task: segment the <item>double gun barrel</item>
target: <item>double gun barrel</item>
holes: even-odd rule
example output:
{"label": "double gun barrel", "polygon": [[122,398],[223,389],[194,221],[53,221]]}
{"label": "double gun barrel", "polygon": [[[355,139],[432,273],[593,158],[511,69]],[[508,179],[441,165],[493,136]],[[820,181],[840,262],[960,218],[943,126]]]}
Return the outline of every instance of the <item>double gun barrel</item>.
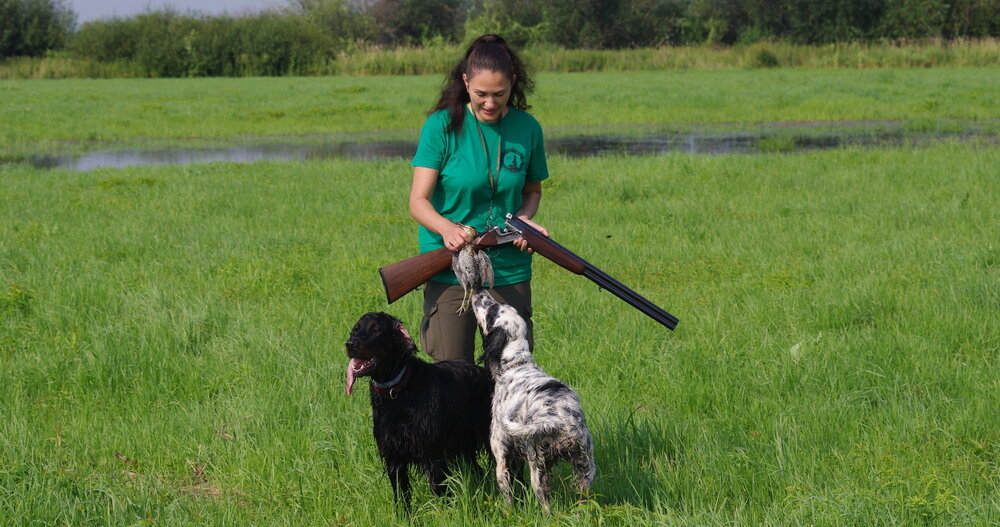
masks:
{"label": "double gun barrel", "polygon": [[601,288],[610,292],[661,324],[672,330],[677,326],[678,319],[657,305],[616,280],[588,262],[551,239],[543,235],[521,219],[508,214],[507,219],[508,227],[521,233],[531,248],[538,253],[564,268],[576,274],[584,276],[594,282]]}

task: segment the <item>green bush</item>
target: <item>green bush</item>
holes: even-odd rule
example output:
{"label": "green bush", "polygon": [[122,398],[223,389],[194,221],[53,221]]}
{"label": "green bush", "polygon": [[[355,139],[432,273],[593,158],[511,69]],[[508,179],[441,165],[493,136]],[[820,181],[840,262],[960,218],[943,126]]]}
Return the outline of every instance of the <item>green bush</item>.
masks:
{"label": "green bush", "polygon": [[139,24],[134,20],[118,18],[99,20],[85,23],[75,34],[67,47],[74,55],[98,61],[131,60],[135,58],[135,51],[141,36]]}
{"label": "green bush", "polygon": [[944,0],[888,0],[886,12],[882,19],[879,33],[881,37],[892,39],[940,37],[943,32],[943,26],[949,6]]}
{"label": "green bush", "polygon": [[764,48],[765,49],[760,49],[754,54],[753,61],[753,66],[759,68],[771,68],[779,66],[779,61],[776,55],[768,49]]}
{"label": "green bush", "polygon": [[62,48],[75,27],[76,19],[75,14],[67,5],[65,0],[0,0],[0,58],[18,56],[42,56],[48,51]]}
{"label": "green bush", "polygon": [[135,62],[146,77],[215,76],[264,76],[313,74],[323,70],[336,54],[338,43],[318,25],[303,15],[266,12],[247,17],[205,16],[180,15],[170,10],[146,12],[133,18],[101,20],[84,24],[73,40],[70,49],[79,58],[102,61],[125,60]]}

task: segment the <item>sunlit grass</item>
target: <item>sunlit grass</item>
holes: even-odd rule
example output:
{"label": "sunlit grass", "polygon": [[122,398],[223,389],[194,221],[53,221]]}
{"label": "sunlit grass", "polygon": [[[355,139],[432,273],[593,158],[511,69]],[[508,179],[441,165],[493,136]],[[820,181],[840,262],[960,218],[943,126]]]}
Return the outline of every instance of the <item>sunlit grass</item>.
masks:
{"label": "sunlit grass", "polygon": [[[545,519],[531,500],[507,509],[491,480],[464,471],[453,481],[454,497],[438,501],[417,479],[413,525],[707,525],[989,525],[1000,520],[998,472],[1000,309],[1000,183],[995,179],[1000,153],[993,147],[945,144],[931,147],[746,156],[553,159],[540,220],[555,239],[682,319],[671,334],[596,286],[541,259],[535,261],[536,359],[580,392],[595,441],[599,468],[595,504],[575,509],[569,486],[560,483],[554,519]],[[345,395],[343,341],[356,318],[367,310],[388,310],[414,328],[420,319],[419,293],[386,307],[376,268],[415,253],[415,225],[405,212],[409,165],[404,161],[222,164],[67,172],[0,164],[0,517],[8,524],[392,525],[401,523],[375,452],[366,397]]]}

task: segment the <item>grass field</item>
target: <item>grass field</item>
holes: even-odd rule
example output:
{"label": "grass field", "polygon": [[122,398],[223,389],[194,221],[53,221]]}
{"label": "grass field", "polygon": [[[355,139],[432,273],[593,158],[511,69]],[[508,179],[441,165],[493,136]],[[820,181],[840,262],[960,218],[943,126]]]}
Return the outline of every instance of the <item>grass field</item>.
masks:
{"label": "grass field", "polygon": [[[1000,245],[1000,148],[946,143],[929,147],[746,156],[553,159],[540,219],[558,240],[682,319],[672,334],[585,280],[540,259],[535,264],[536,360],[580,392],[598,451],[597,502],[573,508],[569,485],[560,483],[554,517],[543,517],[532,500],[509,509],[499,501],[495,483],[465,471],[453,481],[454,496],[438,501],[419,483],[412,519],[398,517],[375,453],[366,396],[345,396],[343,343],[354,320],[367,310],[389,310],[414,328],[419,319],[419,294],[386,307],[375,269],[415,253],[415,228],[404,207],[410,174],[406,161],[190,165],[71,173],[0,164],[0,525],[994,525],[1000,522]],[[184,126],[171,119],[133,125],[147,133],[177,134]],[[318,80],[282,85],[328,93],[341,81]],[[51,89],[44,83],[17,86],[23,99]],[[273,102],[243,104],[245,112],[268,112]],[[201,90],[220,80],[181,84]],[[982,78],[980,70],[945,77]],[[547,76],[547,93],[561,89]],[[434,82],[413,79],[425,91]]]}
{"label": "grass field", "polygon": [[[554,517],[543,517],[532,500],[507,509],[491,479],[464,472],[453,481],[454,496],[439,501],[418,483],[412,519],[398,517],[371,438],[369,407],[365,395],[345,396],[343,342],[357,317],[368,310],[388,310],[415,329],[421,312],[418,293],[386,307],[376,269],[415,253],[415,224],[404,210],[410,177],[407,160],[192,165],[67,172],[0,163],[0,525],[987,525],[1000,523],[1000,209],[1000,150],[988,135],[979,143],[765,155],[553,158],[540,217],[557,240],[678,316],[682,324],[672,334],[587,281],[539,258],[535,265],[536,357],[541,365],[580,391],[598,452],[597,500],[574,508],[568,485],[560,485]],[[25,153],[178,143],[249,142],[282,135],[323,142],[337,136],[413,139],[441,78],[436,76],[247,79],[2,81],[0,87],[0,160]],[[929,69],[696,71],[540,74],[533,110],[550,136],[702,128],[730,130],[784,122],[898,121],[906,129],[998,128],[1000,68]]]}
{"label": "grass field", "polygon": [[[355,134],[365,137],[415,140],[426,110],[432,105],[443,76],[427,76],[224,79],[156,79],[0,81],[0,158],[47,150],[87,149],[126,145],[146,147],[173,142],[247,141],[257,137],[320,135]],[[734,128],[789,121],[903,121],[903,126],[919,129],[982,127],[997,129],[1000,116],[1000,66],[972,68],[896,69],[865,70],[829,69],[634,72],[628,73],[539,73],[538,91],[529,101],[549,136],[585,133],[636,133],[704,127]]]}

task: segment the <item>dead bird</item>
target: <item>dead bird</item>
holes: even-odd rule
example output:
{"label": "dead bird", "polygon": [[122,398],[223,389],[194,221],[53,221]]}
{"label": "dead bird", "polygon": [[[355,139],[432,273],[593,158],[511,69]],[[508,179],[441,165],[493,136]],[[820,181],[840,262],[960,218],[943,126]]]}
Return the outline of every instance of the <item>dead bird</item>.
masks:
{"label": "dead bird", "polygon": [[464,291],[463,301],[458,310],[459,314],[466,312],[471,305],[473,293],[485,284],[491,289],[494,284],[494,278],[492,264],[488,256],[484,251],[476,249],[470,244],[457,251],[452,258],[452,268],[458,280]]}

